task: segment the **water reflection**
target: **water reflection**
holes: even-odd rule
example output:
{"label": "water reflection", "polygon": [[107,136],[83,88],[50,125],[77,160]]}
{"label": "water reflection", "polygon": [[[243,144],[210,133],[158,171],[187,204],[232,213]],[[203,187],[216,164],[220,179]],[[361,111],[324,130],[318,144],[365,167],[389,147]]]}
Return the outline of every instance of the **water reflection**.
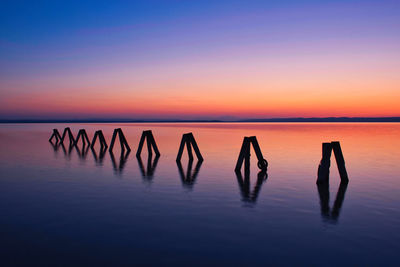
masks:
{"label": "water reflection", "polygon": [[324,221],[335,224],[338,222],[338,219],[340,212],[344,199],[348,184],[347,182],[341,182],[335,199],[334,204],[332,209],[330,209],[329,202],[330,195],[329,184],[327,183],[319,184],[317,185],[320,201],[321,211],[321,215]]}
{"label": "water reflection", "polygon": [[100,150],[98,155],[95,148],[93,147],[95,146],[91,146],[91,150],[96,163],[99,165],[103,165],[103,163],[104,157],[107,151],[107,146],[100,146]]}
{"label": "water reflection", "polygon": [[74,146],[72,145],[68,146],[68,151],[65,147],[63,143],[54,143],[50,141],[50,143],[55,153],[58,153],[59,149],[61,148],[66,159],[67,158],[69,161],[71,158],[70,156]]}
{"label": "water reflection", "polygon": [[182,183],[183,186],[192,190],[195,183],[202,164],[203,162],[202,160],[198,160],[194,169],[193,171],[193,160],[189,160],[187,165],[186,174],[185,173],[183,169],[181,161],[176,161]]}
{"label": "water reflection", "polygon": [[154,158],[154,160],[152,160],[153,158],[152,154],[148,154],[147,164],[147,168],[145,168],[142,160],[140,155],[137,155],[137,159],[140,171],[144,180],[147,181],[151,182],[153,178],[153,177],[160,155],[156,155]]}
{"label": "water reflection", "polygon": [[122,150],[120,156],[119,160],[119,164],[117,164],[117,162],[115,158],[114,154],[111,149],[109,152],[113,167],[115,173],[119,175],[121,175],[124,168],[127,160],[130,153],[130,150]]}
{"label": "water reflection", "polygon": [[90,144],[85,143],[84,141],[81,148],[80,149],[78,145],[75,145],[76,150],[78,155],[81,160],[85,160],[89,150],[90,146]]}
{"label": "water reflection", "polygon": [[244,180],[242,174],[240,171],[235,171],[235,172],[240,190],[241,191],[242,201],[248,203],[255,203],[257,199],[263,184],[267,179],[268,175],[266,170],[261,170],[257,175],[257,180],[253,190],[252,192],[250,188],[250,172],[245,170],[244,175]]}

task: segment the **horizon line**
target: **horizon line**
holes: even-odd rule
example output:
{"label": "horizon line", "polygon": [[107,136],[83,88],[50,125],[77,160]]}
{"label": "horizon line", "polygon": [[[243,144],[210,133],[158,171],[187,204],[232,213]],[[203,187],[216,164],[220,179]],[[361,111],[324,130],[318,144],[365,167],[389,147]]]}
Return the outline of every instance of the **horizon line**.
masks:
{"label": "horizon line", "polygon": [[120,118],[108,119],[97,118],[77,119],[0,119],[0,123],[4,124],[9,123],[234,123],[257,122],[400,122],[400,117],[296,117],[292,118],[263,118],[259,119],[255,118],[238,119],[234,120],[212,119],[124,119]]}

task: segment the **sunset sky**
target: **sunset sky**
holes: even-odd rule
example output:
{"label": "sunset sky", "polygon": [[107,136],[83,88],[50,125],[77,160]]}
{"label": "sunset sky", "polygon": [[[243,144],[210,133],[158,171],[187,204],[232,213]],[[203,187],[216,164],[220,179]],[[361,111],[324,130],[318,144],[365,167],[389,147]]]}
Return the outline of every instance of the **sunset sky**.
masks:
{"label": "sunset sky", "polygon": [[1,1],[0,8],[0,119],[70,119],[93,118],[154,119],[213,119],[346,116],[400,116],[400,1],[288,1],[111,1],[107,4],[97,1]]}

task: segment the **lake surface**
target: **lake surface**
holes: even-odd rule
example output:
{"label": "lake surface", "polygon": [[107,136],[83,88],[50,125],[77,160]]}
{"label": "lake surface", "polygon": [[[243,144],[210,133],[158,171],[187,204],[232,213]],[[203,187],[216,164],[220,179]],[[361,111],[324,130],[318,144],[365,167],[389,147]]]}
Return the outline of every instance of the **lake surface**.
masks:
{"label": "lake surface", "polygon": [[[2,265],[129,265],[133,264],[164,265],[305,265],[335,266],[340,265],[399,266],[400,230],[400,124],[378,123],[198,123],[128,124],[0,124],[0,248]],[[62,133],[64,127],[70,127],[75,137],[79,129],[87,129],[90,141],[96,130],[102,129],[109,144],[114,128],[121,128],[132,150],[130,154],[122,158],[118,141],[115,146],[113,156],[106,152],[103,158],[99,157],[99,146],[95,145],[95,152],[73,148],[51,145],[48,140],[54,127]],[[331,165],[329,193],[319,190],[316,184],[318,165],[322,155],[322,142],[340,141],[349,178],[348,186],[339,190],[340,176],[333,156]],[[257,160],[252,150],[251,157],[250,184],[236,175],[234,170],[244,136],[257,136],[262,152],[269,163],[267,177],[258,178]],[[189,163],[185,149],[180,167],[175,161],[182,135],[188,132],[193,133],[204,159],[203,164]],[[152,130],[161,155],[158,161],[148,163],[147,145],[143,150],[140,162],[135,156],[142,130]]]}

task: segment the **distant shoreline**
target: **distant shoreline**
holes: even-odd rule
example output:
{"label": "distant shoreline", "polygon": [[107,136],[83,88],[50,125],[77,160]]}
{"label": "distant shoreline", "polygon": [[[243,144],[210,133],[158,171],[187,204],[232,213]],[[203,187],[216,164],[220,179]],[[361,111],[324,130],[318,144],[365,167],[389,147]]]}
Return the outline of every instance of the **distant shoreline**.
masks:
{"label": "distant shoreline", "polygon": [[261,123],[270,122],[274,123],[297,122],[301,122],[308,123],[313,122],[317,123],[322,122],[372,122],[400,122],[400,117],[327,117],[323,118],[278,118],[256,119],[227,120],[140,120],[118,119],[53,119],[49,120],[43,119],[12,119],[8,120],[4,119],[0,119],[0,123],[4,124],[9,123]]}

